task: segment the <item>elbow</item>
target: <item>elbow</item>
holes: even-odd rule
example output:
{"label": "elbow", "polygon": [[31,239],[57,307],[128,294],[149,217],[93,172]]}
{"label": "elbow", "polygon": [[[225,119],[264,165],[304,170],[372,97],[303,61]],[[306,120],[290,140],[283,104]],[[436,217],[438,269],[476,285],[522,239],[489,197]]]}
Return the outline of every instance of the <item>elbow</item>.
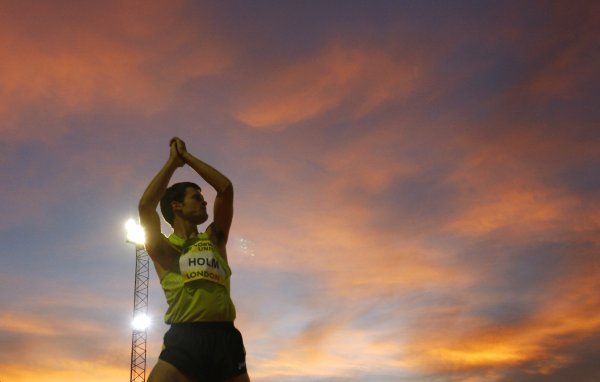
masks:
{"label": "elbow", "polygon": [[222,186],[220,190],[217,191],[217,194],[223,195],[224,194],[233,193],[233,186],[231,182],[229,180],[229,182]]}

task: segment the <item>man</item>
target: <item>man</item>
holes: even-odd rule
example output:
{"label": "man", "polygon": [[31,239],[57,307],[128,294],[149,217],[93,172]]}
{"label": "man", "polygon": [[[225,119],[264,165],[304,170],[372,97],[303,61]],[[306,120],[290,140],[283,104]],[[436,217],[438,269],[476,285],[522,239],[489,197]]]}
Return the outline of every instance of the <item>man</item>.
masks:
{"label": "man", "polygon": [[[150,374],[148,382],[249,382],[245,361],[245,351],[241,334],[233,325],[236,313],[234,305],[230,297],[230,281],[231,271],[228,264],[226,246],[233,215],[233,188],[230,180],[213,168],[187,152],[185,143],[175,136],[170,142],[170,158],[147,187],[139,203],[140,221],[146,232],[146,249],[153,262],[168,303],[165,322],[171,325],[164,337],[163,347],[157,363]],[[178,183],[166,188],[175,170],[186,164],[190,166],[217,191],[214,207],[214,221],[200,234],[197,227],[208,219],[206,203],[199,187],[193,183]],[[162,215],[175,231],[167,238],[161,233],[159,216],[155,210],[160,201]]]}

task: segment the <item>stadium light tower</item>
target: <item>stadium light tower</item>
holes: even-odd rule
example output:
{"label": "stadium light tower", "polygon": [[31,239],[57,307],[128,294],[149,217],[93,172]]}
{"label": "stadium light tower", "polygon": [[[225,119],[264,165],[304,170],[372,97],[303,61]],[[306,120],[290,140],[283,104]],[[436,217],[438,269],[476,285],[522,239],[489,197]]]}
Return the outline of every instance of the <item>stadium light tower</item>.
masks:
{"label": "stadium light tower", "polygon": [[147,314],[148,306],[149,259],[146,251],[144,247],[145,237],[143,228],[137,223],[133,219],[129,219],[125,225],[127,232],[127,242],[135,245],[136,260],[134,294],[134,303],[132,327],[133,327],[132,336],[131,359],[130,382],[145,382],[146,354],[147,329],[150,323],[150,319]]}

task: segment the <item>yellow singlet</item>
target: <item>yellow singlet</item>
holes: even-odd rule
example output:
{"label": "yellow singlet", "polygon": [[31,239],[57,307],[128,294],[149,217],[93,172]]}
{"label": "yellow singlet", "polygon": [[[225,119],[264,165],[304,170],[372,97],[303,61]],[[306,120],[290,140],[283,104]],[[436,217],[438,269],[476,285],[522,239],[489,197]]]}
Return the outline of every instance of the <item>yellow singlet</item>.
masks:
{"label": "yellow singlet", "polygon": [[177,236],[173,233],[167,239],[182,250],[179,260],[178,272],[166,272],[160,281],[168,303],[168,309],[164,318],[165,323],[169,324],[187,322],[234,321],[236,314],[235,307],[230,297],[230,283],[231,271],[227,262],[213,245],[207,234],[203,232],[193,239],[186,240]]}

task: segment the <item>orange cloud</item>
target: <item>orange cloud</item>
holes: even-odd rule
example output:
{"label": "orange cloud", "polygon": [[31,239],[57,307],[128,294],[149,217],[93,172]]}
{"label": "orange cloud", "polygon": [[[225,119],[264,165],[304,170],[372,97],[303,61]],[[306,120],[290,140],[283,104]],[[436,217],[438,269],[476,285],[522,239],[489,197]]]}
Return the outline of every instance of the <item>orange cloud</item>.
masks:
{"label": "orange cloud", "polygon": [[364,132],[360,138],[340,147],[323,153],[322,157],[316,159],[333,175],[329,184],[324,185],[327,194],[337,198],[349,190],[364,190],[369,194],[375,196],[385,190],[391,185],[399,181],[403,177],[417,175],[422,169],[422,164],[404,157],[400,154],[410,145],[405,140],[406,133],[400,130],[389,128],[376,128]]}
{"label": "orange cloud", "polygon": [[0,369],[3,379],[13,382],[28,382],[40,380],[42,375],[45,382],[79,382],[84,380],[93,382],[108,381],[120,381],[129,378],[129,367],[119,367],[99,366],[98,362],[91,360],[83,360],[71,361],[63,359],[59,360],[54,357],[56,368],[44,367],[45,368],[32,367],[20,364],[10,365],[0,365]]}
{"label": "orange cloud", "polygon": [[399,362],[392,359],[402,344],[397,341],[374,340],[372,331],[352,329],[343,322],[332,321],[328,323],[309,326],[300,336],[285,342],[283,347],[277,352],[273,358],[256,360],[254,367],[257,371],[252,376],[258,379],[272,379],[301,376],[326,379],[331,378],[356,377],[367,372],[398,371]]}
{"label": "orange cloud", "polygon": [[[429,225],[428,229],[412,237],[397,227],[372,229],[381,211],[373,207],[373,201],[393,184],[419,175],[442,158],[434,156],[438,141],[431,141],[432,155],[421,161],[409,161],[401,156],[405,145],[410,146],[415,138],[400,132],[374,130],[349,143],[331,149],[321,156],[310,158],[310,164],[319,163],[324,171],[305,175],[303,162],[262,158],[248,164],[261,179],[268,179],[278,189],[250,217],[238,216],[240,227],[249,228],[249,237],[257,242],[256,258],[243,257],[240,264],[251,268],[256,261],[274,269],[291,269],[319,280],[320,300],[341,302],[342,307],[358,306],[358,302],[406,296],[412,293],[439,296],[430,304],[421,302],[416,296],[412,305],[399,306],[388,319],[411,322],[408,334],[399,329],[387,332],[394,340],[378,342],[372,332],[365,335],[366,343],[350,323],[360,315],[355,312],[337,312],[330,317],[336,324],[315,325],[297,336],[272,359],[256,361],[260,376],[266,378],[300,375],[303,365],[308,365],[322,378],[351,374],[372,367],[390,368],[395,373],[439,373],[443,375],[457,373],[472,381],[498,380],[506,370],[527,368],[533,373],[551,373],[575,361],[561,350],[599,331],[597,300],[592,292],[599,286],[582,272],[554,277],[553,281],[568,288],[549,285],[532,298],[531,311],[516,323],[504,322],[499,324],[475,312],[482,306],[498,303],[498,294],[475,291],[503,278],[502,272],[488,269],[486,264],[461,262],[461,251],[486,235],[517,245],[535,242],[546,235],[565,242],[597,243],[594,233],[598,226],[598,215],[593,208],[594,201],[548,180],[558,171],[585,161],[593,155],[594,143],[585,142],[565,145],[565,137],[540,136],[537,131],[515,128],[488,140],[462,132],[451,141],[457,152],[465,152],[438,181],[456,187],[458,207],[446,223]],[[347,363],[345,357],[328,345],[348,337],[360,345],[364,362]],[[569,266],[587,264],[594,251],[586,248],[560,252]],[[461,239],[452,247],[440,247],[431,240],[437,235],[450,235]],[[501,295],[509,310],[518,297],[509,292]],[[381,178],[371,175],[382,167],[387,171]],[[261,240],[261,232],[270,232],[268,240]],[[524,294],[538,293],[525,286]],[[254,217],[262,209],[259,221]]]}
{"label": "orange cloud", "polygon": [[[126,376],[128,372],[128,347],[130,339],[122,328],[115,328],[98,319],[91,319],[69,314],[74,308],[89,307],[98,307],[100,303],[107,303],[96,298],[96,306],[89,299],[95,297],[72,294],[69,300],[60,300],[60,291],[54,295],[46,293],[44,298],[28,300],[28,306],[34,306],[44,313],[33,314],[23,310],[12,308],[10,312],[0,315],[0,332],[3,338],[3,345],[12,350],[0,355],[0,376],[11,381],[30,381],[39,379],[39,375],[44,375],[44,380],[55,381],[61,380],[72,381],[87,379],[86,375],[91,373],[90,380],[117,380],[118,375]],[[57,304],[52,304],[53,297],[59,300]]]}
{"label": "orange cloud", "polygon": [[[179,21],[184,16],[181,2],[155,2],[151,5],[139,2],[116,2],[74,4],[12,3],[0,19],[0,53],[4,58],[0,64],[0,114],[3,120],[0,130],[5,134],[10,131],[11,136],[24,138],[42,135],[38,129],[44,130],[44,126],[37,126],[34,132],[19,127],[20,114],[35,108],[42,108],[44,113],[59,117],[71,113],[95,110],[107,105],[122,110],[134,110],[143,114],[159,111],[168,104],[177,88],[188,80],[196,77],[218,73],[230,63],[230,54],[221,41],[197,38],[198,34],[206,36],[210,33],[200,33],[205,24],[198,23],[191,27]],[[64,125],[53,126],[52,134],[60,136],[68,127]],[[42,22],[35,17],[44,14]]]}
{"label": "orange cloud", "polygon": [[346,102],[353,103],[351,114],[356,117],[364,116],[387,101],[405,97],[411,93],[420,77],[423,69],[421,62],[409,62],[399,61],[383,50],[347,48],[340,44],[332,44],[316,57],[309,57],[261,80],[243,92],[235,116],[244,123],[255,128],[268,129],[281,129],[291,124],[313,118],[337,107]]}
{"label": "orange cloud", "polygon": [[510,325],[498,325],[473,317],[469,320],[462,320],[453,325],[451,320],[446,320],[443,327],[431,327],[425,320],[407,345],[405,351],[407,364],[417,369],[436,370],[442,373],[453,371],[480,373],[484,370],[499,372],[513,368],[519,368],[526,364],[532,373],[547,374],[574,361],[572,358],[561,353],[561,349],[581,341],[600,330],[600,319],[598,313],[600,306],[600,298],[589,292],[598,288],[599,282],[591,275],[586,275],[578,271],[562,279],[555,280],[545,291],[538,309],[534,313],[523,320]]}
{"label": "orange cloud", "polygon": [[448,230],[468,235],[482,235],[498,229],[509,227],[515,234],[524,235],[529,235],[534,231],[543,232],[559,225],[559,220],[565,216],[567,212],[578,206],[578,201],[574,198],[560,195],[542,187],[536,187],[530,184],[526,185],[510,184],[488,189],[488,193],[482,193],[468,208],[463,215],[449,223]]}
{"label": "orange cloud", "polygon": [[[240,311],[253,377],[261,379],[314,376],[326,379],[343,376],[356,377],[374,371],[433,379],[435,373],[464,381],[498,381],[506,370],[521,368],[548,375],[573,362],[577,355],[561,351],[599,332],[597,282],[594,278],[600,219],[593,196],[583,195],[549,179],[561,170],[593,158],[597,144],[569,140],[565,125],[553,130],[526,124],[500,124],[494,116],[485,122],[500,132],[485,140],[483,128],[465,130],[463,110],[456,110],[452,122],[442,116],[434,122],[459,128],[444,136],[418,119],[390,113],[386,127],[376,121],[357,137],[316,150],[311,137],[288,143],[284,149],[256,157],[231,150],[245,160],[242,167],[259,181],[240,182],[234,230],[255,243],[254,257],[238,249],[231,254],[234,272],[255,271],[269,274],[290,272],[313,283],[316,292],[295,302],[306,316],[294,317],[307,327],[282,339],[272,338],[271,321],[257,322],[258,308]],[[16,132],[18,111],[49,101],[59,115],[110,105],[149,114],[161,109],[186,79],[219,72],[231,62],[229,51],[217,42],[195,54],[195,29],[179,23],[181,7],[158,2],[147,6],[106,3],[93,11],[75,8],[79,22],[59,22],[65,7],[47,7],[43,29],[52,33],[25,34],[34,23],[19,24],[18,17],[0,21],[3,55],[12,52],[0,72],[3,128],[15,137],[51,135],[44,130]],[[260,129],[277,129],[348,107],[349,117],[365,116],[383,104],[412,96],[422,83],[426,67],[421,59],[402,59],[379,48],[357,48],[335,43],[312,59],[307,58],[246,87],[233,114],[247,125]],[[13,311],[0,316],[0,330],[36,347],[32,353],[16,353],[20,361],[0,364],[0,377],[13,381],[44,380],[122,380],[127,374],[127,343],[107,342],[99,355],[86,353],[82,342],[57,343],[66,334],[100,341],[115,334],[101,322],[56,318],[49,322]],[[146,158],[127,164],[117,154],[106,157],[106,143],[74,152],[54,141],[52,151],[65,154],[56,177],[42,189],[6,182],[7,225],[36,220],[43,207],[65,197],[65,184],[78,191],[96,186],[80,169],[102,181],[101,193],[124,196],[131,181],[141,191],[148,180],[128,181]],[[564,268],[549,282],[532,281],[520,291],[490,290],[490,283],[503,282],[505,258],[486,264],[465,259],[464,251],[489,239],[512,245],[536,243],[549,237],[561,241]],[[396,187],[427,176],[440,163],[435,179],[457,195],[436,194],[442,205],[457,204],[439,219],[427,204],[405,221],[399,204],[381,203]],[[579,65],[580,46],[561,54],[528,88],[534,95],[577,94],[578,78],[569,68]],[[477,311],[483,306],[511,306],[524,293],[533,300],[519,319],[508,323]],[[69,306],[70,293],[35,299],[46,308]],[[99,232],[93,239],[72,246],[82,252],[106,239]],[[86,309],[113,301],[85,297],[76,307]],[[251,347],[262,350],[260,341],[267,341],[273,355],[255,357]],[[2,161],[19,169],[13,148],[11,153],[2,150]],[[256,306],[273,305],[269,293],[251,300]],[[97,34],[87,27],[104,23],[115,33]],[[30,180],[40,175],[35,163],[21,172]],[[403,224],[382,224],[384,213],[397,216]],[[358,324],[374,313],[380,315],[372,326]],[[412,192],[425,193],[429,185],[418,184]],[[545,82],[553,76],[560,77],[554,89]],[[448,155],[449,151],[465,154],[456,161]],[[434,90],[434,98],[445,94],[446,88]],[[29,209],[30,200],[38,201],[34,211]],[[413,155],[415,146],[424,154]],[[142,10],[141,16],[126,16]]]}
{"label": "orange cloud", "polygon": [[24,317],[21,315],[17,316],[12,313],[5,313],[0,316],[0,330],[16,333],[20,333],[38,336],[49,336],[56,335],[57,331],[52,325],[45,320],[33,317]]}
{"label": "orange cloud", "polygon": [[[546,179],[559,171],[561,167],[580,162],[591,156],[595,145],[587,142],[564,145],[564,137],[549,137],[542,132],[510,130],[490,141],[470,141],[470,145],[464,149],[468,153],[445,179],[461,191],[462,212],[446,225],[445,230],[466,235],[483,235],[499,229],[507,229],[514,235],[525,238],[537,233],[562,231],[566,228],[571,231],[586,231],[583,226],[598,225],[598,216],[594,209],[585,207],[592,200],[586,200],[561,186],[549,184]],[[556,163],[558,157],[566,159]]]}

